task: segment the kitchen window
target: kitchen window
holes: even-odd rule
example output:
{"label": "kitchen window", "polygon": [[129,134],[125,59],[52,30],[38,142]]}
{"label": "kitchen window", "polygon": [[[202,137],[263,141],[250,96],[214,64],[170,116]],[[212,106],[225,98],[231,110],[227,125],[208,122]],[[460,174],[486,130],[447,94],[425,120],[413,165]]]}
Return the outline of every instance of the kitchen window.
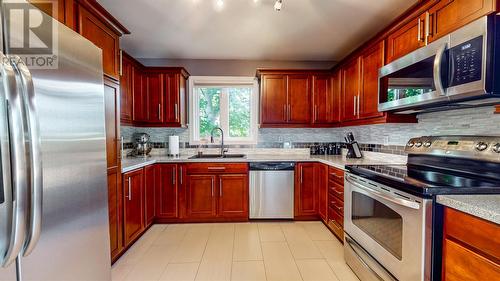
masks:
{"label": "kitchen window", "polygon": [[[190,116],[190,144],[210,143],[210,133],[214,128],[219,127],[223,129],[224,133],[225,142],[229,144],[257,144],[258,120],[258,84],[255,77],[221,77],[193,76],[189,78]],[[219,131],[215,134],[219,139]]]}

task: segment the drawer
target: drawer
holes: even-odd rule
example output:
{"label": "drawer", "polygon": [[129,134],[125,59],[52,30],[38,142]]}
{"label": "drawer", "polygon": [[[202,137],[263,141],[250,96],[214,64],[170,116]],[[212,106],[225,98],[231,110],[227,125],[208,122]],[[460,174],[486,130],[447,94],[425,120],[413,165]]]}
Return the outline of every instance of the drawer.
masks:
{"label": "drawer", "polygon": [[328,207],[331,208],[339,213],[343,215],[344,209],[344,202],[337,197],[330,194],[328,198]]}
{"label": "drawer", "polygon": [[341,185],[335,182],[330,180],[328,186],[328,190],[330,195],[331,194],[335,196],[343,201],[344,199],[344,189],[343,185]]}
{"label": "drawer", "polygon": [[246,174],[248,171],[248,163],[190,163],[186,165],[186,170],[187,174],[207,174],[219,173],[223,174],[234,173],[242,173]]}
{"label": "drawer", "polygon": [[336,222],[336,221],[329,219],[327,225],[330,230],[342,241],[344,240],[344,234],[343,227]]}
{"label": "drawer", "polygon": [[333,220],[338,224],[341,226],[345,225],[344,224],[344,220],[343,213],[341,213],[337,212],[334,208],[329,208],[328,213],[328,218],[329,220]]}
{"label": "drawer", "polygon": [[445,238],[451,237],[455,240],[458,240],[475,248],[486,254],[500,260],[500,226],[495,224],[459,211],[449,208],[445,208]]}
{"label": "drawer", "polygon": [[329,167],[329,180],[335,181],[343,186],[344,184],[344,171],[333,167]]}
{"label": "drawer", "polygon": [[452,281],[462,281],[485,280],[500,280],[500,265],[477,253],[449,239],[445,239],[444,243],[443,260],[443,280]]}

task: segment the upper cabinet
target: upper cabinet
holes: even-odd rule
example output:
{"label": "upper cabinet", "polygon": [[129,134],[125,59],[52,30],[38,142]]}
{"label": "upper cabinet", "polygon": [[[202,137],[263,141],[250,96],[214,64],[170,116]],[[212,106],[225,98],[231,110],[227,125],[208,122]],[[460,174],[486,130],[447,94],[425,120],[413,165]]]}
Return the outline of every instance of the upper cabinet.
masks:
{"label": "upper cabinet", "polygon": [[387,39],[387,63],[388,63],[438,39],[455,30],[485,15],[487,15],[496,11],[496,0],[433,0],[423,2],[422,7],[418,14],[409,16],[410,20],[405,24],[388,34]]}
{"label": "upper cabinet", "polygon": [[377,43],[363,51],[360,57],[361,76],[360,79],[360,90],[361,94],[358,99],[358,116],[361,118],[370,118],[383,116],[383,113],[378,111],[378,92],[379,88],[378,79],[378,71],[384,64],[384,41]]}
{"label": "upper cabinet", "polygon": [[121,91],[121,120],[122,124],[140,126],[163,127],[182,127],[186,126],[187,118],[187,91],[186,87],[188,74],[184,68],[170,67],[146,67],[126,53],[122,51],[122,72],[120,77]]}

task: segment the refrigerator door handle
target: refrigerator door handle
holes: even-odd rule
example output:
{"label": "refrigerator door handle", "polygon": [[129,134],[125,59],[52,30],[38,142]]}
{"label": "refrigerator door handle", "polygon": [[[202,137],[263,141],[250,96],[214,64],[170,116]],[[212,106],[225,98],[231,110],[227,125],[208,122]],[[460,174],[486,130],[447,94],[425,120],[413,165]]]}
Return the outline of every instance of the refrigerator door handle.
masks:
{"label": "refrigerator door handle", "polygon": [[23,97],[28,126],[29,138],[30,160],[29,158],[31,177],[30,187],[31,196],[29,220],[29,228],[24,247],[23,256],[28,256],[34,249],[40,237],[42,222],[43,200],[43,173],[41,149],[41,144],[40,129],[36,107],[36,100],[32,76],[28,68],[20,57],[14,56],[11,59],[21,78],[20,80],[22,85]]}
{"label": "refrigerator door handle", "polygon": [[11,264],[22,251],[26,235],[27,212],[28,204],[27,184],[26,180],[27,176],[27,165],[24,129],[21,94],[17,88],[17,80],[15,71],[8,58],[0,52],[0,71],[3,78],[4,76],[4,92],[6,97],[7,109],[7,119],[9,134],[11,166],[12,198],[12,224],[10,233],[9,244],[5,255],[2,260],[2,265],[5,267]]}

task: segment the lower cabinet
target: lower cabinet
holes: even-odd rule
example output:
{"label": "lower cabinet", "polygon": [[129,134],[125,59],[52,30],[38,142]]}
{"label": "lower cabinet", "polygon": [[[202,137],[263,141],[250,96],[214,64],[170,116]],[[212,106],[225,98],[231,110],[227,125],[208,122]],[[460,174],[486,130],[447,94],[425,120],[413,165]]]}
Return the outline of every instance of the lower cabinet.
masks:
{"label": "lower cabinet", "polygon": [[487,221],[453,209],[446,207],[444,213],[444,223],[442,263],[442,280],[447,281],[468,281],[491,280],[500,280],[500,225]]}
{"label": "lower cabinet", "polygon": [[327,203],[328,209],[327,222],[327,226],[342,242],[344,235],[343,229],[344,221],[344,172],[340,169],[329,167],[328,174],[328,192]]}
{"label": "lower cabinet", "polygon": [[315,177],[315,163],[311,162],[309,163],[297,163],[295,173],[295,212],[294,217],[297,219],[305,219],[317,216],[317,202],[318,198],[316,190]]}
{"label": "lower cabinet", "polygon": [[155,216],[155,191],[159,183],[160,179],[158,171],[159,171],[159,167],[156,165],[151,165],[144,168],[145,183],[144,190],[144,207],[145,223],[145,227],[149,227],[153,223]]}
{"label": "lower cabinet", "polygon": [[123,249],[123,235],[122,228],[123,230],[122,213],[122,195],[121,180],[119,179],[121,175],[120,171],[116,171],[112,172],[108,171],[108,202],[110,237],[110,245],[111,259],[113,260],[117,258]]}
{"label": "lower cabinet", "polygon": [[328,198],[328,166],[320,163],[315,163],[315,172],[316,188],[318,192],[318,215],[326,224],[327,220]]}
{"label": "lower cabinet", "polygon": [[124,209],[124,243],[127,245],[134,241],[142,232],[144,228],[144,218],[145,220],[143,204],[144,205],[143,197],[144,191],[144,174],[143,169],[133,171],[123,174],[124,191],[123,189],[124,201],[123,207]]}
{"label": "lower cabinet", "polygon": [[178,206],[179,198],[180,173],[180,169],[178,164],[156,164],[159,175],[158,177],[159,181],[157,186],[156,199],[156,217],[159,219],[174,219],[179,217],[179,210]]}
{"label": "lower cabinet", "polygon": [[184,219],[191,221],[202,220],[239,220],[244,221],[248,220],[248,165],[239,163],[229,164],[209,164],[195,163],[186,165],[185,202],[185,215]]}

